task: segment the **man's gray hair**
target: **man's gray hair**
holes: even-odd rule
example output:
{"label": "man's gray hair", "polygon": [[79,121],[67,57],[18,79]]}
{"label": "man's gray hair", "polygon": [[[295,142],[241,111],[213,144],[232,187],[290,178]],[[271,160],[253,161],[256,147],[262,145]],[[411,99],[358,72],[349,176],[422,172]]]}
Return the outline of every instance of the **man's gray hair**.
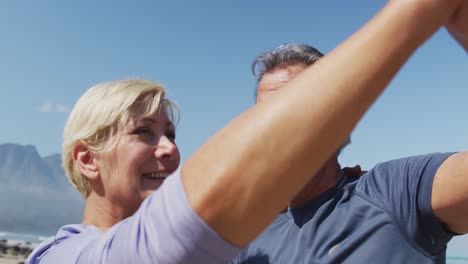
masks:
{"label": "man's gray hair", "polygon": [[256,78],[257,84],[259,83],[265,73],[271,72],[279,66],[287,66],[302,63],[308,65],[315,63],[319,59],[324,56],[320,51],[311,46],[303,44],[299,44],[287,43],[280,46],[270,51],[265,52],[257,56],[252,63],[251,69],[254,76]]}
{"label": "man's gray hair", "polygon": [[[252,63],[251,68],[253,74],[256,79],[255,95],[255,101],[257,101],[258,84],[266,73],[271,72],[279,67],[285,67],[298,64],[310,65],[314,63],[324,56],[320,51],[313,47],[305,44],[301,44],[287,43],[288,44],[283,44],[272,50],[262,53],[255,58]],[[348,137],[335,154],[338,156],[345,147],[351,142],[350,137]]]}

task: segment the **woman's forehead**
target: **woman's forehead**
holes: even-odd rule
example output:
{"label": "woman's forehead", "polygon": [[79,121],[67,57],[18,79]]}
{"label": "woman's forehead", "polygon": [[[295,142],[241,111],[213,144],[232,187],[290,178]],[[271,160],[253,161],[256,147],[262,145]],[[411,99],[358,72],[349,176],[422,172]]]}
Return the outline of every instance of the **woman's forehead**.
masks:
{"label": "woman's forehead", "polygon": [[171,121],[166,110],[165,109],[161,109],[151,114],[142,115],[144,114],[139,115],[135,115],[133,118],[133,122],[138,123],[143,123],[156,124],[168,126],[172,126],[173,124],[172,119]]}

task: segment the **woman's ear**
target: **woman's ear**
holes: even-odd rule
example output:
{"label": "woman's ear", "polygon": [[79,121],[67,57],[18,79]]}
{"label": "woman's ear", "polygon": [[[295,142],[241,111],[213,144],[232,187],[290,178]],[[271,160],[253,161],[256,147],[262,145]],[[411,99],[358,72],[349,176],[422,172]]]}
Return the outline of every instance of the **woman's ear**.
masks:
{"label": "woman's ear", "polygon": [[90,180],[94,180],[98,179],[100,175],[99,171],[99,167],[97,163],[94,155],[85,145],[81,143],[77,143],[73,151],[73,159],[76,163],[80,171],[84,176]]}

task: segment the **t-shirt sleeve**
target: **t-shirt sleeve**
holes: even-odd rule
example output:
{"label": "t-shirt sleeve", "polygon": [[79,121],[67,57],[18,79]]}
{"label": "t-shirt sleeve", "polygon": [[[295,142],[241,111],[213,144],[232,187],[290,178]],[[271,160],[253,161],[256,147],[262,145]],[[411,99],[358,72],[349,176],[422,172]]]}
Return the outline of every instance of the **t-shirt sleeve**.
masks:
{"label": "t-shirt sleeve", "polygon": [[432,210],[431,203],[432,184],[437,170],[440,166],[452,153],[434,153],[431,154],[400,159],[378,164],[360,181],[358,188],[375,200],[377,204],[383,207],[393,219],[408,239],[429,252],[433,254],[437,254],[445,250],[448,242],[452,237],[451,233],[446,231],[437,219]]}
{"label": "t-shirt sleeve", "polygon": [[[222,238],[195,213],[191,207],[183,188],[179,169],[175,174],[168,178],[161,187],[143,202],[139,210],[132,216],[126,219],[100,235],[91,235],[86,239],[84,247],[72,242],[84,239],[79,237],[87,234],[83,233],[75,237],[64,241],[55,250],[68,251],[77,258],[66,263],[156,263],[160,264],[167,263],[201,263],[205,264],[214,263],[226,263],[242,250],[234,246]],[[58,262],[45,261],[44,263],[63,263],[58,260]],[[54,246],[48,250],[54,250]],[[83,245],[83,241],[78,243]]]}

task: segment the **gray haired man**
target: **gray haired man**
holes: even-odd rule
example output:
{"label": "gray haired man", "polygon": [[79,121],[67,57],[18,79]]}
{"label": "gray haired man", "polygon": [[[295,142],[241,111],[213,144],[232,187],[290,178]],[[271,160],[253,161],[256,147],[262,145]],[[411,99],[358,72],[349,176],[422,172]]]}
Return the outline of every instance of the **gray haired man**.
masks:
{"label": "gray haired man", "polygon": [[[346,141],[341,147],[322,167],[297,196],[290,202],[288,210],[277,217],[273,223],[235,259],[232,263],[361,263],[445,263],[445,252],[447,243],[455,233],[467,233],[456,224],[450,226],[446,223],[466,223],[468,219],[447,213],[447,206],[462,206],[457,200],[459,195],[444,195],[440,190],[444,187],[440,179],[449,175],[457,175],[455,168],[465,168],[462,156],[467,154],[439,153],[399,159],[379,164],[360,177],[352,177],[341,170],[337,158],[340,151],[350,141]],[[277,93],[299,73],[310,67],[320,67],[320,63],[314,64],[324,55],[315,48],[299,44],[286,44],[258,56],[252,64],[253,73],[257,79],[256,100],[260,104]]]}

